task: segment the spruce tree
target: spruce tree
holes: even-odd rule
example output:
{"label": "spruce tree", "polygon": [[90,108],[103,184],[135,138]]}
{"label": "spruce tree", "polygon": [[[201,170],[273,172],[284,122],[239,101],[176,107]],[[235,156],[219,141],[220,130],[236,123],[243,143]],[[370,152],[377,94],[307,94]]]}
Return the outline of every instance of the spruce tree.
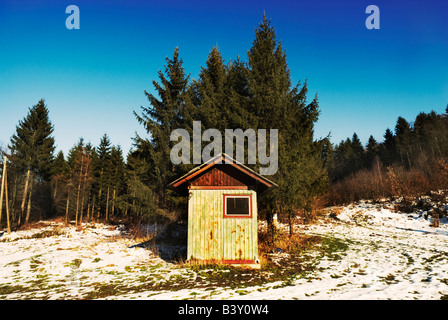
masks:
{"label": "spruce tree", "polygon": [[109,138],[107,134],[104,134],[101,138],[98,146],[96,149],[96,154],[93,165],[94,171],[95,180],[94,189],[95,197],[96,201],[95,206],[97,217],[98,219],[103,213],[104,215],[108,214],[108,196],[110,196],[110,186],[112,182],[112,174],[113,170],[111,154],[112,150],[112,146]]}
{"label": "spruce tree", "polygon": [[67,201],[66,218],[68,218],[69,203],[69,199],[73,199],[75,208],[75,221],[76,225],[82,222],[85,206],[87,204],[93,180],[92,167],[92,155],[96,152],[90,143],[85,144],[83,138],[80,138],[77,144],[76,144],[69,150],[68,157],[69,173],[70,171],[68,182],[72,188],[68,190]]}
{"label": "spruce tree", "polygon": [[45,180],[49,179],[51,175],[52,162],[54,157],[55,143],[54,138],[52,135],[54,129],[49,117],[49,112],[42,98],[37,104],[30,108],[28,114],[16,127],[16,133],[12,136],[9,148],[14,155],[16,160],[16,164],[25,172],[31,170],[35,177]]}
{"label": "spruce tree", "polygon": [[42,98],[37,104],[30,108],[27,115],[16,127],[16,132],[11,138],[9,147],[12,155],[11,160],[14,161],[18,171],[26,175],[24,186],[24,191],[22,197],[21,212],[19,218],[19,224],[25,211],[26,200],[28,199],[27,210],[25,221],[26,224],[30,218],[30,214],[34,181],[47,181],[51,178],[52,162],[54,157],[55,141],[52,135],[54,129],[49,117],[49,112]]}
{"label": "spruce tree", "polygon": [[236,60],[230,61],[227,70],[227,76],[225,90],[225,95],[227,99],[227,121],[229,129],[235,129],[240,128],[244,130],[257,127],[252,125],[257,123],[255,114],[251,113],[249,106],[250,101],[249,99],[250,93],[248,85],[248,74],[249,70],[247,64],[241,60],[239,55]]}
{"label": "spruce tree", "polygon": [[372,135],[370,135],[366,147],[365,167],[370,168],[372,167],[374,159],[378,155],[379,149],[378,143]]}
{"label": "spruce tree", "polygon": [[262,128],[267,129],[274,128],[278,129],[281,125],[286,115],[286,109],[290,98],[289,94],[291,87],[290,75],[286,60],[286,56],[282,49],[281,43],[277,43],[274,29],[269,21],[264,14],[263,21],[256,30],[255,35],[255,39],[251,48],[248,53],[248,87],[250,94],[250,102],[249,109],[252,114],[256,116],[256,123],[250,124],[255,128]]}
{"label": "spruce tree", "polygon": [[202,124],[205,129],[214,128],[223,132],[225,128],[228,128],[228,113],[225,109],[228,107],[225,89],[226,81],[226,68],[222,56],[217,47],[214,47],[211,51],[206,62],[206,67],[201,67],[198,81],[193,81],[192,85],[194,92],[195,105],[197,106],[197,113],[196,120],[201,120]]}
{"label": "spruce tree", "polygon": [[147,158],[143,148],[139,147],[137,149],[129,153],[126,160],[125,177],[125,184],[126,192],[119,196],[116,202],[118,207],[119,207],[126,217],[142,219],[148,221],[152,221],[157,220],[159,211],[156,197],[152,188],[151,187],[151,181],[153,181],[152,173],[155,169],[147,162]]}
{"label": "spruce tree", "polygon": [[412,134],[412,130],[410,124],[402,117],[398,117],[397,122],[395,127],[396,145],[398,154],[400,158],[400,162],[405,166],[411,169],[411,162],[410,153]]}
{"label": "spruce tree", "polygon": [[335,148],[335,156],[336,164],[335,168],[336,176],[337,180],[343,178],[352,173],[351,162],[352,161],[354,152],[353,153],[352,144],[350,138],[348,138],[340,142]]}
{"label": "spruce tree", "polygon": [[110,210],[110,213],[112,217],[116,214],[116,200],[124,188],[125,180],[125,165],[123,157],[122,150],[120,146],[112,146],[111,153],[111,171],[112,181],[111,185],[112,191]]}
{"label": "spruce tree", "polygon": [[170,151],[175,142],[170,142],[170,136],[172,131],[178,128],[186,128],[193,124],[183,119],[192,119],[187,113],[186,105],[189,76],[185,72],[182,59],[179,56],[179,51],[176,47],[172,59],[166,58],[165,72],[158,71],[160,83],[153,81],[158,97],[146,91],[145,94],[150,104],[150,107],[141,107],[142,111],[141,114],[134,113],[139,123],[143,125],[150,136],[150,140],[137,136],[134,140],[137,146],[145,146],[145,155],[148,161],[153,167],[153,180],[150,184],[158,198],[158,203],[162,208],[166,208],[170,206],[170,202],[167,198],[166,186],[178,176],[177,168],[170,162]]}
{"label": "spruce tree", "polygon": [[255,121],[250,125],[254,128],[271,129],[278,129],[279,136],[278,147],[279,166],[276,174],[272,178],[280,185],[267,197],[268,215],[272,210],[287,213],[289,218],[294,218],[297,209],[302,209],[308,214],[311,210],[311,203],[313,198],[324,190],[327,178],[326,172],[323,167],[320,146],[314,139],[314,123],[318,120],[319,110],[317,95],[311,103],[307,103],[307,84],[292,86],[285,53],[280,42],[277,42],[275,32],[265,15],[263,21],[256,30],[253,45],[248,54],[248,80],[249,100],[248,109],[255,117]]}
{"label": "spruce tree", "polygon": [[325,137],[325,138],[319,141],[319,149],[321,150],[323,166],[327,171],[328,175],[330,179],[334,179],[335,169],[335,153],[333,145],[331,142],[329,137]]}
{"label": "spruce tree", "polygon": [[355,132],[352,137],[351,144],[351,148],[353,152],[350,167],[351,165],[352,171],[353,172],[355,172],[362,168],[365,162],[364,153],[364,149],[362,144],[357,134]]}
{"label": "spruce tree", "polygon": [[383,163],[385,166],[389,166],[395,161],[396,157],[396,146],[395,137],[391,130],[387,128],[384,135],[384,140],[380,148],[380,158]]}
{"label": "spruce tree", "polygon": [[57,213],[63,205],[62,203],[63,201],[60,190],[64,188],[64,183],[68,177],[69,171],[69,167],[67,162],[64,156],[63,151],[59,151],[56,156],[53,162],[52,169],[51,187],[52,191],[53,210],[53,214]]}

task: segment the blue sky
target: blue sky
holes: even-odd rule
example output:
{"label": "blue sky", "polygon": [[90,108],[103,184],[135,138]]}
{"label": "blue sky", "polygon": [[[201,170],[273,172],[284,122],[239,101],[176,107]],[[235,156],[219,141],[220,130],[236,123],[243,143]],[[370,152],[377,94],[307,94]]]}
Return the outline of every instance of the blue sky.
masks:
{"label": "blue sky", "polygon": [[[316,139],[331,133],[331,140],[336,143],[356,132],[364,144],[371,133],[380,142],[387,127],[393,129],[398,115],[412,121],[420,111],[443,113],[448,102],[448,5],[447,1],[385,0],[243,1],[141,1],[125,0],[105,1],[78,0],[62,1],[0,0],[0,145],[7,146],[18,122],[39,99],[44,98],[49,109],[58,151],[67,152],[81,136],[96,146],[104,132],[109,135],[112,143],[121,145],[125,153],[130,149],[135,132],[145,136],[143,128],[138,124],[132,112],[139,111],[141,105],[148,105],[143,90],[153,91],[152,81],[157,79],[157,70],[163,70],[166,55],[171,57],[177,45],[187,72],[195,79],[211,48],[217,44],[226,62],[240,56],[244,61],[254,39],[254,30],[261,21],[264,11],[271,21],[286,52],[293,82],[308,80],[310,100],[318,93],[321,115],[315,129]],[[365,27],[366,7],[372,3],[380,8],[380,30],[369,30]],[[65,8],[73,3],[80,8],[80,30],[67,30]]]}

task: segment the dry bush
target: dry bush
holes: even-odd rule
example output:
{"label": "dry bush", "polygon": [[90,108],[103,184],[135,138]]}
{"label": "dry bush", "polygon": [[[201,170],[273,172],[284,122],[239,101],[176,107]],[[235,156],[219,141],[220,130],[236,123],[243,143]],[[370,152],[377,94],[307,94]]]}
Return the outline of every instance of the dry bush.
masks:
{"label": "dry bush", "polygon": [[[294,217],[298,218],[296,219],[304,224],[308,224],[317,221],[318,217],[324,214],[323,211],[328,201],[327,194],[323,196],[314,196],[308,204],[306,209],[300,209],[294,210]],[[292,221],[288,219],[288,215],[289,214],[285,213],[286,219],[284,217],[283,220],[286,223],[292,223]]]}
{"label": "dry bush", "polygon": [[376,199],[388,196],[390,195],[390,185],[388,180],[383,178],[385,174],[379,166],[378,169],[363,169],[333,184],[330,189],[325,198],[327,200],[326,205],[341,205],[350,203],[364,199]]}
{"label": "dry bush", "polygon": [[440,159],[435,160],[432,166],[433,169],[430,174],[429,177],[434,190],[431,191],[440,190],[444,190],[448,189],[448,162],[444,159],[440,158]]}
{"label": "dry bush", "polygon": [[309,249],[310,246],[314,245],[320,241],[320,237],[298,233],[295,233],[291,235],[287,232],[283,230],[275,229],[275,233],[274,240],[272,238],[271,230],[265,230],[259,231],[258,236],[258,241],[259,251],[261,254],[268,253],[284,252],[289,253],[299,253]]}
{"label": "dry bush", "polygon": [[406,170],[400,166],[394,167],[387,167],[387,179],[389,180],[391,187],[391,192],[393,196],[402,197],[414,197],[430,190],[430,182],[420,170],[413,169],[411,170]]}
{"label": "dry bush", "polygon": [[386,197],[414,197],[431,191],[438,186],[448,186],[448,162],[439,161],[438,165],[434,165],[432,171],[432,175],[428,177],[422,170],[416,169],[408,170],[401,166],[396,165],[387,167],[385,171],[378,166],[369,170],[363,169],[337,182],[332,185],[329,192],[326,196],[327,201],[326,205],[341,205],[350,203],[365,199],[377,200]]}
{"label": "dry bush", "polygon": [[423,173],[423,172],[416,170],[412,170],[407,173],[408,178],[407,189],[407,195],[412,196],[416,196],[423,193],[428,191],[431,190],[431,183]]}

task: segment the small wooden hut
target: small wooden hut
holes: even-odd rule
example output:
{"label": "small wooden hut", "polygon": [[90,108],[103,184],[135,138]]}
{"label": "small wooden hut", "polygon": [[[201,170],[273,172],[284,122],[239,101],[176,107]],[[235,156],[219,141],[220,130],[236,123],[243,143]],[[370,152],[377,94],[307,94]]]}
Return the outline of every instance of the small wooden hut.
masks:
{"label": "small wooden hut", "polygon": [[189,195],[188,206],[188,231],[187,260],[210,263],[218,263],[246,265],[259,268],[257,222],[257,192],[262,192],[276,185],[276,184],[242,164],[238,163],[227,155],[223,153],[200,165],[170,184],[170,186],[178,191]]}

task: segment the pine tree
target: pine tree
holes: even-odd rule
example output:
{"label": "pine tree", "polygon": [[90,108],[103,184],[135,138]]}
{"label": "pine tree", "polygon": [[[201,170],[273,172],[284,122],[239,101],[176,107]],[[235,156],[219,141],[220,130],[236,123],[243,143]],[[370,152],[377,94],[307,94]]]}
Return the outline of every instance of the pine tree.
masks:
{"label": "pine tree", "polygon": [[410,153],[412,134],[412,130],[410,124],[402,117],[398,117],[395,129],[396,145],[398,154],[399,154],[401,163],[411,169],[411,162]]}
{"label": "pine tree", "polygon": [[145,153],[142,152],[142,148],[138,148],[138,149],[128,154],[126,162],[125,177],[125,184],[126,192],[119,196],[116,202],[121,211],[124,212],[125,217],[135,218],[147,220],[147,221],[156,220],[160,210],[158,207],[156,198],[150,184],[153,180],[151,172],[154,168],[147,162]]}
{"label": "pine tree", "polygon": [[248,85],[248,74],[249,70],[247,65],[238,56],[237,59],[230,62],[227,69],[227,76],[225,90],[225,95],[227,99],[227,120],[229,129],[235,129],[240,128],[244,130],[251,128],[257,128],[251,125],[256,123],[256,116],[250,112],[249,103],[249,97],[250,93]]}
{"label": "pine tree", "polygon": [[333,145],[330,140],[329,137],[326,137],[320,141],[319,142],[319,149],[321,150],[323,167],[327,170],[328,175],[330,179],[334,179],[335,175],[335,153]]}
{"label": "pine tree", "polygon": [[112,179],[111,186],[112,190],[111,203],[110,207],[111,207],[110,211],[112,218],[115,214],[116,200],[120,193],[124,189],[125,179],[125,165],[123,157],[122,150],[120,146],[113,146],[111,150],[111,169]]}
{"label": "pine tree", "polygon": [[362,168],[364,164],[365,160],[364,155],[364,149],[362,144],[357,134],[355,132],[352,137],[351,144],[351,148],[353,152],[350,167],[351,165],[352,171],[353,172],[355,172]]}
{"label": "pine tree", "polygon": [[94,158],[93,169],[95,180],[93,189],[95,194],[96,201],[93,208],[97,210],[96,214],[98,219],[104,212],[104,215],[108,214],[108,196],[110,192],[110,185],[112,182],[112,177],[111,177],[113,169],[112,165],[111,152],[112,148],[111,144],[110,139],[106,133],[101,138],[98,146],[96,149],[96,154]]}
{"label": "pine tree", "polygon": [[16,127],[16,133],[12,136],[9,147],[11,151],[13,160],[18,170],[26,175],[22,199],[21,212],[19,218],[19,224],[24,213],[26,201],[28,199],[26,219],[25,217],[25,223],[29,222],[32,197],[32,193],[34,181],[48,181],[51,176],[52,163],[54,156],[54,139],[52,135],[54,129],[49,117],[49,112],[42,98],[37,104],[30,108],[27,115]]}
{"label": "pine tree", "polygon": [[179,50],[176,48],[172,59],[166,58],[165,73],[159,72],[160,84],[153,80],[153,84],[159,97],[145,91],[147,97],[150,104],[150,107],[141,107],[142,113],[140,114],[134,113],[139,123],[143,125],[150,136],[150,140],[144,139],[138,136],[134,140],[138,146],[146,146],[145,155],[148,161],[153,167],[154,179],[150,184],[158,198],[159,207],[166,208],[170,206],[169,199],[167,199],[166,187],[178,174],[175,167],[170,160],[170,151],[174,143],[170,141],[170,136],[172,131],[178,128],[187,128],[188,124],[184,119],[189,119],[189,115],[186,115],[187,108],[185,107],[187,98],[187,90],[189,78],[182,66],[183,62],[179,55]]}
{"label": "pine tree", "polygon": [[352,161],[354,152],[353,152],[351,140],[348,138],[342,141],[336,146],[335,151],[335,158],[336,162],[335,171],[336,179],[338,180],[343,178],[352,173],[351,162]]}
{"label": "pine tree", "polygon": [[253,128],[276,129],[280,128],[285,117],[286,110],[290,98],[289,94],[291,85],[289,70],[287,66],[285,53],[283,51],[281,43],[277,43],[274,29],[269,21],[264,14],[263,21],[256,30],[255,35],[255,39],[251,48],[248,53],[248,87],[250,94],[250,98],[249,111],[256,116],[255,121],[258,123],[251,123]]}
{"label": "pine tree", "polygon": [[61,199],[60,192],[61,188],[64,189],[64,183],[68,177],[69,171],[69,167],[67,162],[64,156],[63,151],[59,151],[55,158],[53,162],[52,169],[51,187],[52,191],[53,206],[53,213],[56,214],[59,210],[59,204]]}
{"label": "pine tree", "polygon": [[381,145],[380,150],[380,158],[382,162],[383,162],[385,166],[389,166],[393,163],[396,158],[396,152],[395,137],[392,132],[389,128],[387,128],[384,135],[384,141]]}
{"label": "pine tree", "polygon": [[374,159],[378,155],[379,149],[378,143],[372,135],[369,136],[368,142],[366,146],[366,150],[365,167],[370,168],[372,167]]}
{"label": "pine tree", "polygon": [[320,145],[313,140],[314,130],[314,123],[318,120],[319,111],[317,95],[310,104],[306,102],[306,96],[308,91],[306,82],[302,87],[300,83],[292,87],[290,77],[290,73],[286,60],[286,56],[281,43],[277,42],[275,32],[265,15],[263,21],[256,30],[253,45],[248,54],[248,82],[249,98],[248,109],[255,117],[255,121],[249,124],[254,128],[273,129],[279,129],[278,153],[279,161],[278,171],[273,178],[279,185],[269,196],[267,206],[269,207],[268,214],[272,214],[272,210],[288,213],[290,219],[294,217],[297,209],[302,209],[308,214],[311,210],[311,200],[318,194],[323,191],[327,176],[322,164]]}
{"label": "pine tree", "polygon": [[73,188],[68,190],[67,198],[66,219],[68,218],[69,204],[70,198],[76,198],[75,207],[75,221],[76,225],[82,222],[85,205],[87,201],[93,179],[92,174],[92,154],[94,153],[94,149],[90,143],[84,145],[84,139],[80,138],[79,142],[69,150],[68,159],[68,164],[70,169],[69,180],[69,184]]}
{"label": "pine tree", "polygon": [[206,62],[206,67],[201,67],[198,81],[193,81],[192,85],[194,92],[194,99],[197,111],[196,120],[201,120],[202,124],[205,129],[214,128],[224,132],[224,128],[228,128],[228,117],[229,115],[226,109],[228,107],[225,89],[226,83],[226,68],[222,56],[217,47],[214,47],[211,51]]}

